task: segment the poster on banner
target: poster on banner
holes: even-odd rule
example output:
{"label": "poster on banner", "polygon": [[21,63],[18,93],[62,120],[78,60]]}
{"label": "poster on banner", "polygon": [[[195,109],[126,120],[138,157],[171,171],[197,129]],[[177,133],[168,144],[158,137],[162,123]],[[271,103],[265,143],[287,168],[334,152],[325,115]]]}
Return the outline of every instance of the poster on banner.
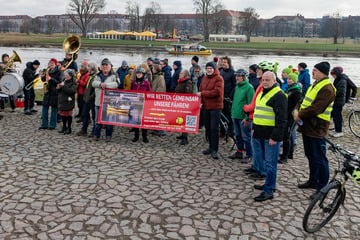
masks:
{"label": "poster on banner", "polygon": [[98,120],[102,124],[123,126],[159,130],[182,132],[197,133],[199,121],[201,99],[194,94],[160,93],[152,92],[130,91],[115,89],[106,89],[102,91]]}

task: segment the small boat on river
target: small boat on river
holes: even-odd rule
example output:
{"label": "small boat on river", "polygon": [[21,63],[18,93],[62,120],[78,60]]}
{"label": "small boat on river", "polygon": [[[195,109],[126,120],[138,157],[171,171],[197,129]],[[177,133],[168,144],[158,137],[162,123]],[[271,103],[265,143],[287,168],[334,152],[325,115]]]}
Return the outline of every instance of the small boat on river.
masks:
{"label": "small boat on river", "polygon": [[182,55],[210,55],[212,54],[212,50],[208,49],[204,46],[196,44],[173,44],[171,50],[170,48],[168,52],[169,54]]}

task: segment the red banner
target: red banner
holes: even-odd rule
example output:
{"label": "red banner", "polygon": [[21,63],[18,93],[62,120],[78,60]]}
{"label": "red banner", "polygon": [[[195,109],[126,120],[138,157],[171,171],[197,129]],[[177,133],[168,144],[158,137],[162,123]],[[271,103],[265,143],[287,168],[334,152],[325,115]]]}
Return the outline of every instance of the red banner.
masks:
{"label": "red banner", "polygon": [[127,91],[115,89],[106,89],[102,91],[98,122],[102,124],[115,125],[140,128],[181,132],[198,133],[198,128],[201,99],[194,94],[160,93],[153,92]]}

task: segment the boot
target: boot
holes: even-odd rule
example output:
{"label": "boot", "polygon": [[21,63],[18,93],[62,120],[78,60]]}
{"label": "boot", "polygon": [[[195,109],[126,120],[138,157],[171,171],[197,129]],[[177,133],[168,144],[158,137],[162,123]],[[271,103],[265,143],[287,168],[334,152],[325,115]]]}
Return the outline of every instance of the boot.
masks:
{"label": "boot", "polygon": [[183,137],[181,140],[180,145],[184,145],[188,144],[188,141],[187,137]]}
{"label": "boot", "polygon": [[147,130],[146,129],[142,129],[142,135],[143,141],[144,143],[148,143],[149,141],[147,137]]}
{"label": "boot", "polygon": [[62,122],[63,122],[63,126],[61,130],[57,132],[60,133],[64,133],[67,128],[66,125],[67,127],[67,117],[63,116],[61,116]]}
{"label": "boot", "polygon": [[133,139],[132,138],[132,142],[137,142],[139,139],[139,129],[138,128],[134,128],[135,135]]}
{"label": "boot", "polygon": [[65,133],[65,132],[67,129],[65,125],[63,125],[61,130],[58,131],[58,133]]}
{"label": "boot", "polygon": [[71,128],[70,127],[68,128],[64,131],[64,135],[71,134]]}
{"label": "boot", "polygon": [[184,138],[183,135],[180,135],[175,138],[180,140]]}

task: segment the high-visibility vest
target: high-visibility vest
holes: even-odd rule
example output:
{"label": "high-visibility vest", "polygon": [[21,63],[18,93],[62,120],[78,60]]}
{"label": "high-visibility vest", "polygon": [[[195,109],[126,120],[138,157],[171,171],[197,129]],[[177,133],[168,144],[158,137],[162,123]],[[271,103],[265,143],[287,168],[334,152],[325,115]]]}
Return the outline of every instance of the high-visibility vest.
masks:
{"label": "high-visibility vest", "polygon": [[271,90],[265,95],[263,97],[263,91],[259,93],[256,99],[255,109],[254,114],[253,120],[254,124],[264,126],[275,126],[275,113],[273,110],[273,108],[265,104],[274,96],[274,95],[281,91],[283,91],[277,86]]}
{"label": "high-visibility vest", "polygon": [[[334,91],[336,91],[335,87],[334,87],[329,78],[325,78],[325,79],[310,87],[308,89],[306,93],[302,103],[300,107],[300,110],[306,109],[307,107],[311,106],[312,102],[316,99],[317,96],[319,91],[325,86],[329,84],[334,88]],[[324,112],[317,115],[317,117],[326,121],[329,121],[330,123],[332,108],[333,110],[333,103],[335,102],[331,102]]]}

